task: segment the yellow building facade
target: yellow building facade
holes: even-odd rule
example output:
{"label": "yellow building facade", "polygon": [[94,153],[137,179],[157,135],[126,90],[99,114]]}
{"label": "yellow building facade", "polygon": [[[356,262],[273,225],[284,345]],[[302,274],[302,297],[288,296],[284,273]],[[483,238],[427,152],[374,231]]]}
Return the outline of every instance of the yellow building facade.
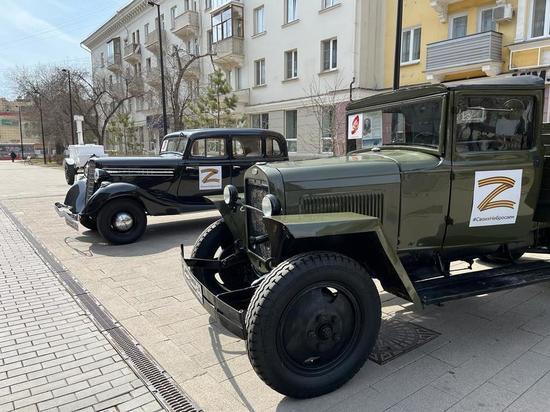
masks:
{"label": "yellow building facade", "polygon": [[[401,64],[401,85],[431,83],[489,76],[513,76],[529,74],[538,75],[546,80],[545,122],[550,122],[550,0],[404,0]],[[396,28],[397,0],[388,0],[386,4],[385,40],[387,45],[385,55],[385,87],[392,87],[393,77],[395,33]]]}

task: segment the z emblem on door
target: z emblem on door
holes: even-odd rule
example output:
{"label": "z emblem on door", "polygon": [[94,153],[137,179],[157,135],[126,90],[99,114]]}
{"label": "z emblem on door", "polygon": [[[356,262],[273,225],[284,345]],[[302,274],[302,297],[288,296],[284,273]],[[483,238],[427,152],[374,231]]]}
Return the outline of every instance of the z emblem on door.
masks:
{"label": "z emblem on door", "polygon": [[521,195],[522,170],[494,171],[475,172],[474,191],[473,202],[470,223],[470,227],[512,224],[516,222]]}
{"label": "z emblem on door", "polygon": [[205,167],[199,167],[199,190],[213,190],[222,188],[222,166],[207,166]]}

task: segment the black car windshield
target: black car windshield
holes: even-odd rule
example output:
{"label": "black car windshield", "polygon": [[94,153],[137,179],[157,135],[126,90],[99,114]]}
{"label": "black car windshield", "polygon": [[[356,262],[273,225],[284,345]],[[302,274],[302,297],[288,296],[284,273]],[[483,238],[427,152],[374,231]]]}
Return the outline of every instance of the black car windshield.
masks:
{"label": "black car windshield", "polygon": [[188,141],[188,137],[184,136],[178,136],[174,137],[168,137],[163,140],[161,150],[161,154],[168,153],[176,153],[183,154],[185,150]]}
{"label": "black car windshield", "polygon": [[366,149],[378,146],[401,145],[409,145],[439,148],[442,111],[442,98],[432,99],[394,105],[377,110],[363,112],[349,117],[349,139],[362,139],[358,146]]}

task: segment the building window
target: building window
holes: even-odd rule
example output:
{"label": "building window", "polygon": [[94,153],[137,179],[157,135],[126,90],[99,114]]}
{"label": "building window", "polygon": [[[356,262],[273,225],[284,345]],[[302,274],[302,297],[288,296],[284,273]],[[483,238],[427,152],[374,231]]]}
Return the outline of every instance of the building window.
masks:
{"label": "building window", "polygon": [[340,0],[322,0],[322,8],[324,9],[332,7],[340,3]]}
{"label": "building window", "polygon": [[287,142],[288,148],[288,152],[297,152],[297,110],[292,110],[290,111],[285,111],[285,135]]}
{"label": "building window", "polygon": [[496,22],[493,17],[493,7],[489,8],[481,9],[479,19],[479,32],[496,31]]}
{"label": "building window", "polygon": [[323,108],[321,115],[321,153],[332,153],[334,149],[333,150],[334,127],[334,110],[331,106],[327,108]]}
{"label": "building window", "polygon": [[298,50],[285,51],[285,79],[294,79],[298,77]]}
{"label": "building window", "polygon": [[294,21],[297,20],[297,0],[285,0],[285,23],[289,23]]}
{"label": "building window", "polygon": [[243,12],[242,7],[232,6],[217,13],[212,16],[212,29],[213,43],[215,43],[231,37],[243,37]]}
{"label": "building window", "polygon": [[208,53],[212,53],[213,51],[213,34],[212,30],[208,30],[207,33],[207,47]]}
{"label": "building window", "polygon": [[212,7],[212,0],[205,0],[205,10],[210,10]]}
{"label": "building window", "polygon": [[255,68],[255,83],[254,81],[255,86],[261,86],[266,84],[265,74],[266,70],[265,65],[265,59],[259,59],[261,60],[257,60],[254,62]]}
{"label": "building window", "polygon": [[333,70],[337,68],[337,39],[329,39],[331,40],[326,40],[322,42],[322,71],[326,71]]}
{"label": "building window", "polygon": [[149,40],[149,23],[148,23],[144,25],[144,30],[145,42],[148,42]]}
{"label": "building window", "polygon": [[269,129],[269,113],[263,113],[259,114],[255,114],[251,115],[251,125],[254,129],[255,128]]}
{"label": "building window", "polygon": [[253,14],[254,12],[254,35],[258,34],[266,32],[265,31],[265,17],[264,12],[265,10],[263,5],[259,7],[254,9]]}
{"label": "building window", "polygon": [[421,30],[422,28],[412,28],[403,31],[402,38],[401,64],[417,63],[420,59]]}
{"label": "building window", "polygon": [[103,68],[105,64],[105,61],[104,54],[105,53],[101,52],[100,57],[100,67]]}
{"label": "building window", "polygon": [[239,67],[237,67],[233,70],[235,71],[234,80],[234,90],[241,90],[242,88],[242,75],[241,68]]}
{"label": "building window", "polygon": [[174,29],[176,24],[177,8],[177,6],[173,6],[170,10],[170,21],[171,29]]}
{"label": "building window", "polygon": [[467,35],[468,15],[456,15],[449,18],[450,23],[449,24],[449,38],[453,39],[463,37]]}
{"label": "building window", "polygon": [[531,20],[531,37],[533,38],[546,36],[550,36],[550,0],[533,0]]}

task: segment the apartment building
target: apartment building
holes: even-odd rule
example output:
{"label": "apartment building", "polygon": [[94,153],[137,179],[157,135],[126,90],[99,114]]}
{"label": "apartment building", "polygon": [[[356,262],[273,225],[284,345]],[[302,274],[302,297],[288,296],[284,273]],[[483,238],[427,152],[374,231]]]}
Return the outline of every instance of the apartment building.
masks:
{"label": "apartment building", "polygon": [[[515,76],[529,74],[535,74],[545,79],[547,84],[546,99],[544,114],[546,122],[550,122],[550,0],[405,0],[404,9],[401,62],[401,84],[406,85],[430,82],[435,83],[454,80],[488,76]],[[395,30],[396,2],[388,2],[386,13],[386,39],[388,43],[395,40]],[[393,73],[391,69],[394,57],[393,49],[387,48],[385,58],[385,65],[388,69],[385,75],[385,86],[391,86]]]}
{"label": "apartment building", "polygon": [[[214,67],[222,69],[239,99],[238,110],[244,114],[250,126],[267,128],[281,132],[287,137],[292,157],[302,157],[342,150],[345,145],[345,106],[351,98],[357,99],[373,93],[384,86],[384,41],[383,18],[387,2],[383,0],[248,0],[238,1],[216,0],[160,0],[161,24],[165,54],[175,46],[201,54],[211,49],[213,56],[196,62],[185,87],[193,88],[205,86]],[[159,120],[160,106],[154,92],[160,90],[157,9],[140,0],[134,0],[82,42],[90,50],[94,80],[117,86],[132,76],[131,87],[143,95],[130,99],[125,105],[138,128],[138,137],[149,151],[157,150],[161,127]]]}

